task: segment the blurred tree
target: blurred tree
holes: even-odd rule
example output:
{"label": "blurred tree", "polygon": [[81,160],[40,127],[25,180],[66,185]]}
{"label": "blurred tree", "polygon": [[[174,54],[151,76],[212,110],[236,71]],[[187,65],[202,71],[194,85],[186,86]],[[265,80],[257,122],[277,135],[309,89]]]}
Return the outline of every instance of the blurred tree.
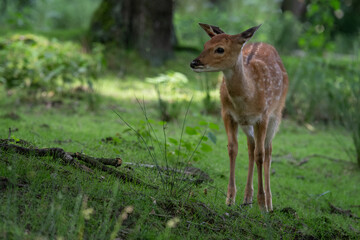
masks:
{"label": "blurred tree", "polygon": [[306,9],[307,1],[305,0],[283,0],[281,3],[281,10],[284,12],[288,11],[292,12],[295,17],[299,20],[303,21],[305,18],[306,13]]}
{"label": "blurred tree", "polygon": [[300,37],[299,42],[299,46],[305,50],[311,50],[320,53],[324,51],[331,51],[335,48],[331,38],[333,32],[335,19],[334,13],[340,10],[340,0],[311,0],[307,6],[306,19],[304,26],[305,30],[304,34]]}
{"label": "blurred tree", "polygon": [[[33,4],[35,4],[36,0],[12,0],[12,4],[13,2],[18,10],[22,10],[25,7],[27,7]],[[8,5],[8,0],[1,0],[0,9],[0,11],[3,15],[6,12],[9,4]]]}
{"label": "blurred tree", "polygon": [[175,36],[173,24],[173,0],[158,0],[154,1],[142,0],[103,0],[93,15],[90,28],[90,38],[92,42],[96,41],[104,43],[114,42],[127,49],[132,48],[138,50],[140,54],[148,60],[154,65],[159,65],[172,55],[175,42]]}
{"label": "blurred tree", "polygon": [[29,6],[34,5],[36,2],[36,0],[14,0],[16,1],[12,0],[15,2],[16,2],[17,6],[18,9],[22,9]]}
{"label": "blurred tree", "polygon": [[360,30],[360,1],[358,0],[345,0],[341,1],[341,8],[334,12],[334,13],[336,17],[335,22],[335,26],[336,26],[335,30],[349,35],[354,35],[359,34]]}
{"label": "blurred tree", "polygon": [[226,5],[227,3],[228,5],[228,1],[226,0],[209,0],[209,1],[212,5],[221,9],[224,9]]}
{"label": "blurred tree", "polygon": [[2,0],[1,3],[0,13],[3,15],[5,14],[7,7],[8,3],[7,5],[7,0]]}
{"label": "blurred tree", "polygon": [[[288,11],[292,13],[297,19],[303,22],[309,21],[312,22],[315,18],[318,23],[318,20],[322,18],[321,22],[332,22],[330,31],[332,37],[338,33],[344,33],[350,35],[355,35],[359,33],[360,27],[360,0],[282,0],[281,5],[281,10],[284,12]],[[315,6],[321,6],[319,8]]]}

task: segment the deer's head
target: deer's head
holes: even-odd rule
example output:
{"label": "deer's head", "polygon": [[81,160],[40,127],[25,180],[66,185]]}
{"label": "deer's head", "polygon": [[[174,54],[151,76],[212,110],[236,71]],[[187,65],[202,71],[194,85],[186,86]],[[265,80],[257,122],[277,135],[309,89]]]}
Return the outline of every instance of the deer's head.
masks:
{"label": "deer's head", "polygon": [[203,72],[222,71],[233,67],[236,63],[240,52],[242,47],[254,34],[261,25],[251,28],[239,34],[234,35],[230,35],[225,33],[218,27],[206,24],[200,23],[199,24],[207,33],[211,38],[211,39],[204,44],[204,49],[199,56],[190,63],[192,70],[196,72]]}

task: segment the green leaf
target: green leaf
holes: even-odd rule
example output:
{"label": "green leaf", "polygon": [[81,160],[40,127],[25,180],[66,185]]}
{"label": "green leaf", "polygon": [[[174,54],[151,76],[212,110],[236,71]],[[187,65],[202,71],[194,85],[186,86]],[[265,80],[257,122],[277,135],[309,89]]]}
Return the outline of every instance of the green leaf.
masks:
{"label": "green leaf", "polygon": [[16,142],[20,141],[20,139],[14,136],[11,136],[12,139]]}
{"label": "green leaf", "polygon": [[204,121],[199,121],[198,124],[202,126],[207,126],[208,124],[208,122]]}
{"label": "green leaf", "polygon": [[183,145],[186,149],[187,151],[191,151],[192,149],[192,144],[188,142],[184,142]]}
{"label": "green leaf", "polygon": [[123,130],[122,133],[125,133],[133,131],[129,128],[127,128]]}
{"label": "green leaf", "polygon": [[209,131],[207,135],[211,141],[215,144],[216,144],[217,140],[216,136],[213,132]]}
{"label": "green leaf", "polygon": [[172,138],[168,138],[169,142],[175,145],[178,145],[178,141],[176,139]]}
{"label": "green leaf", "polygon": [[330,3],[331,7],[335,10],[341,9],[340,8],[340,1],[338,0],[331,0]]}
{"label": "green leaf", "polygon": [[167,122],[165,121],[158,121],[157,124],[162,126],[167,124]]}
{"label": "green leaf", "polygon": [[189,135],[197,135],[198,133],[196,129],[192,127],[187,126],[185,130],[185,133]]}
{"label": "green leaf", "polygon": [[201,146],[200,150],[204,152],[211,152],[212,151],[212,147],[209,145],[205,143],[202,143]]}
{"label": "green leaf", "polygon": [[183,152],[178,150],[179,149],[175,149],[175,152],[174,150],[175,155],[183,156],[185,154]]}
{"label": "green leaf", "polygon": [[219,126],[217,124],[213,123],[209,123],[209,128],[213,130],[219,130]]}

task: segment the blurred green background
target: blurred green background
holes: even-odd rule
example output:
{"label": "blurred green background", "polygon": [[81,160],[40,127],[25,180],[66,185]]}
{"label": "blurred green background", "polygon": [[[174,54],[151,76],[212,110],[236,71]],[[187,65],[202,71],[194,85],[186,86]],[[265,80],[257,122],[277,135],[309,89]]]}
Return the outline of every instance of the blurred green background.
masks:
{"label": "blurred green background", "polygon": [[[290,78],[290,86],[284,115],[300,123],[309,122],[319,122],[323,124],[335,124],[347,128],[353,136],[355,145],[359,144],[359,108],[360,14],[360,2],[352,0],[240,0],[223,0],[175,1],[159,0],[155,1],[135,0],[77,0],[0,0],[0,7],[0,81],[7,90],[22,89],[33,96],[46,95],[67,91],[78,83],[92,87],[93,81],[111,73],[121,80],[132,76],[142,81],[173,72],[179,72],[185,75],[190,88],[204,91],[203,106],[205,112],[215,112],[219,101],[211,95],[211,91],[215,90],[221,74],[212,74],[196,75],[189,70],[188,63],[197,56],[208,37],[196,23],[201,22],[219,26],[228,34],[235,34],[255,25],[263,24],[253,41],[263,41],[274,45],[281,55]],[[170,119],[168,111],[175,111],[175,119],[180,113],[176,104],[168,107],[160,106],[162,119]],[[160,105],[167,102],[161,100],[161,92],[157,91]],[[360,164],[360,158],[358,153],[357,158]],[[170,102],[178,102],[171,98]]]}

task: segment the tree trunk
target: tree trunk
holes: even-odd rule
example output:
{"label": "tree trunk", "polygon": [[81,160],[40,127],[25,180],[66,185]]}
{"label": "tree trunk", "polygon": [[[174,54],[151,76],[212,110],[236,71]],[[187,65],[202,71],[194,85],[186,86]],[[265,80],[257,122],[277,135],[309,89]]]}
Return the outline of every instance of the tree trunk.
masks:
{"label": "tree trunk", "polygon": [[6,13],[7,7],[7,0],[2,0],[1,5],[0,11],[2,15]]}
{"label": "tree trunk", "polygon": [[283,0],[281,6],[281,8],[283,12],[288,11],[292,12],[295,17],[299,20],[303,21],[305,19],[306,11],[307,0]]}
{"label": "tree trunk", "polygon": [[173,0],[158,0],[154,1],[142,0],[103,0],[99,7],[94,14],[92,20],[90,28],[90,40],[93,42],[100,42],[105,43],[114,42],[127,49],[131,48],[135,49],[144,57],[154,65],[160,65],[165,60],[172,56],[172,50],[175,43],[173,21]]}

